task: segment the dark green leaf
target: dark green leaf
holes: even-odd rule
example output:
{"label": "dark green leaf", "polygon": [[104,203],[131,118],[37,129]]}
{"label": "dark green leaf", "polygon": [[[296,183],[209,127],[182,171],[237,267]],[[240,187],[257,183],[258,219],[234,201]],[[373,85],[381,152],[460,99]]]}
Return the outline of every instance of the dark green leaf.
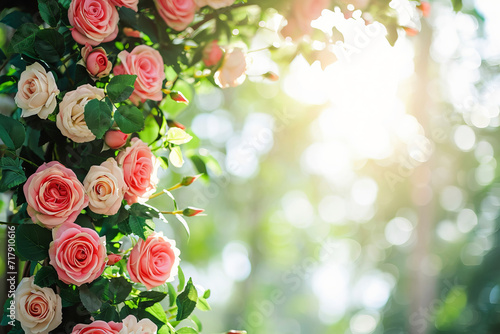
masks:
{"label": "dark green leaf", "polygon": [[4,192],[10,190],[26,181],[25,173],[22,167],[22,161],[17,158],[15,160],[9,157],[4,157],[0,159],[0,169],[1,173],[0,186],[0,192]]}
{"label": "dark green leaf", "polygon": [[44,59],[47,63],[57,63],[63,55],[65,50],[64,37],[60,33],[55,30],[51,29],[45,29],[37,32],[36,36],[35,47],[36,51],[40,57]]}
{"label": "dark green leaf", "polygon": [[13,298],[8,298],[4,303],[2,320],[1,321],[0,326],[6,326],[10,324],[13,324],[15,319],[15,312],[16,312],[15,308],[15,304],[13,300]]}
{"label": "dark green leaf", "polygon": [[109,303],[104,303],[101,308],[99,314],[93,317],[97,320],[102,320],[107,322],[112,321],[119,322],[121,319],[119,314],[115,306],[110,305]]}
{"label": "dark green leaf", "polygon": [[31,15],[25,12],[24,12],[16,10],[6,15],[0,22],[5,24],[15,29],[17,29],[23,24],[28,23],[32,23],[33,19]]}
{"label": "dark green leaf", "polygon": [[141,217],[148,219],[155,218],[159,218],[161,214],[157,209],[151,206],[145,204],[135,203],[133,204],[132,204],[129,210],[130,215]]}
{"label": "dark green leaf", "polygon": [[10,43],[10,47],[14,52],[19,53],[24,53],[31,56],[37,56],[34,48],[36,35],[39,30],[38,26],[33,23],[25,23],[18,28],[14,34]]}
{"label": "dark green leaf", "polygon": [[153,306],[154,304],[162,301],[167,295],[166,293],[157,291],[144,291],[146,292],[141,292],[139,295],[139,308],[145,308]]}
{"label": "dark green leaf", "polygon": [[17,148],[21,147],[25,139],[25,130],[23,125],[18,121],[10,117],[0,114],[0,138],[7,147],[12,150],[19,149]]}
{"label": "dark green leaf", "polygon": [[86,123],[88,127],[96,137],[97,139],[101,139],[112,124],[111,116],[112,110],[109,104],[104,101],[101,101],[97,99],[93,99],[88,102],[85,106],[84,116]]}
{"label": "dark green leaf", "polygon": [[58,279],[57,273],[55,269],[51,266],[47,266],[40,268],[36,274],[34,281],[35,284],[41,287],[48,287],[56,283]]}
{"label": "dark green leaf", "polygon": [[111,79],[107,87],[107,93],[110,99],[115,103],[121,102],[127,99],[131,95],[134,90],[134,84],[137,77],[136,75],[117,75]]}
{"label": "dark green leaf", "polygon": [[102,304],[102,302],[100,298],[94,293],[90,290],[87,284],[83,285],[79,287],[79,292],[80,298],[84,306],[88,311],[92,313],[97,311],[101,308]]}
{"label": "dark green leaf", "polygon": [[38,0],[38,6],[40,14],[40,15],[44,21],[52,27],[56,27],[59,21],[61,16],[61,12],[58,4],[56,0]]}
{"label": "dark green leaf", "polygon": [[196,306],[197,301],[198,297],[197,291],[192,282],[192,279],[190,278],[183,292],[178,295],[176,302],[178,309],[176,320],[180,321],[187,318],[193,311]]}
{"label": "dark green leaf", "polygon": [[123,277],[119,277],[115,278],[111,278],[109,285],[109,291],[112,298],[112,303],[117,304],[123,302],[127,298],[130,293],[132,289],[132,284],[129,282]]}
{"label": "dark green leaf", "polygon": [[122,132],[127,133],[131,133],[141,131],[144,127],[144,117],[142,111],[137,108],[137,107],[129,105],[122,105],[115,111],[114,118],[118,126]]}
{"label": "dark green leaf", "polygon": [[174,287],[171,283],[167,283],[168,291],[169,301],[169,305],[172,306],[174,305],[177,295],[176,291]]}
{"label": "dark green leaf", "polygon": [[49,245],[52,240],[52,233],[48,230],[38,225],[32,224],[22,224],[17,227],[15,241],[16,239],[16,252],[25,259],[36,261],[41,261],[48,257],[48,253]]}
{"label": "dark green leaf", "polygon": [[144,240],[146,240],[145,230],[147,226],[146,221],[146,219],[142,217],[132,216],[132,214],[129,218],[129,225],[132,232],[133,233],[137,235]]}

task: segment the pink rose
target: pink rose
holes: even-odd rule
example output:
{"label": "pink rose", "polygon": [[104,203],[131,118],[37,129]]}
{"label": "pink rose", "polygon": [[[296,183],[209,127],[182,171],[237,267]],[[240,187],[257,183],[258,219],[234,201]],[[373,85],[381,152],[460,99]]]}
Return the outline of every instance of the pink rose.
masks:
{"label": "pink rose", "polygon": [[124,195],[128,188],[124,181],[123,172],[118,166],[116,162],[113,158],[109,158],[99,166],[91,166],[83,182],[84,187],[89,199],[89,209],[95,213],[106,215],[113,215],[117,213],[121,206]]}
{"label": "pink rose", "polygon": [[281,31],[282,35],[290,37],[294,39],[300,38],[304,35],[308,35],[312,33],[311,21],[312,21],[320,17],[323,10],[329,7],[330,3],[330,0],[295,0],[292,6],[292,11],[290,15],[287,19],[288,23]]}
{"label": "pink rose", "polygon": [[231,50],[226,53],[222,64],[214,76],[215,82],[222,88],[235,87],[243,83],[246,77],[246,56],[240,48],[236,48]]}
{"label": "pink rose", "polygon": [[161,101],[163,97],[162,92],[162,85],[165,78],[163,59],[158,51],[146,45],[141,45],[134,48],[132,52],[122,51],[117,55],[122,63],[114,68],[114,74],[117,75],[121,74],[138,75],[135,84],[135,89],[129,99],[137,105],[140,99],[143,103],[147,99],[157,101]]}
{"label": "pink rose", "polygon": [[104,139],[106,145],[112,149],[117,149],[123,146],[127,143],[128,138],[130,135],[122,132],[118,130],[110,130],[105,134]]}
{"label": "pink rose", "polygon": [[148,290],[173,280],[178,271],[179,259],[180,252],[175,246],[175,241],[167,238],[160,232],[148,236],[147,240],[140,239],[131,252],[127,264],[127,269],[130,275],[130,279],[135,282],[144,284]]}
{"label": "pink rose", "polygon": [[106,322],[99,320],[93,322],[90,324],[79,324],[74,327],[71,334],[118,334],[124,325],[120,323],[110,322]]}
{"label": "pink rose", "polygon": [[205,65],[209,67],[217,65],[222,58],[224,54],[223,51],[219,45],[217,40],[214,40],[207,44],[203,50],[203,61]]}
{"label": "pink rose", "polygon": [[168,26],[174,29],[174,30],[181,31],[187,28],[193,20],[197,7],[194,0],[154,0],[158,11],[160,15],[164,20]]}
{"label": "pink rose", "polygon": [[50,229],[55,227],[64,223],[73,223],[82,210],[87,206],[89,200],[85,193],[83,186],[78,180],[74,172],[55,161],[42,164],[34,174],[29,177],[23,188],[24,194],[28,203],[27,211],[34,223],[40,223]]}
{"label": "pink rose", "polygon": [[119,16],[115,6],[107,0],[72,0],[68,12],[68,19],[73,28],[71,29],[74,40],[80,44],[88,44],[96,46],[104,42],[108,42],[114,40],[118,32],[118,22]]}
{"label": "pink rose", "polygon": [[196,3],[198,7],[203,7],[208,5],[209,6],[215,9],[221,9],[219,8],[227,7],[231,5],[236,1],[234,0],[195,0]]}
{"label": "pink rose", "polygon": [[82,59],[77,63],[87,68],[87,72],[88,72],[94,81],[98,79],[109,75],[112,67],[112,63],[108,59],[106,51],[100,47],[94,49],[87,43],[81,50]]}
{"label": "pink rose", "polygon": [[157,170],[159,166],[159,161],[152,153],[149,147],[138,138],[133,138],[131,141],[131,146],[120,152],[116,158],[118,163],[123,169],[125,182],[129,188],[125,194],[125,198],[128,204],[132,204],[141,201],[146,201],[156,190],[156,186],[158,182],[157,174]]}
{"label": "pink rose", "polygon": [[15,317],[21,324],[21,326],[26,334],[46,334],[58,327],[62,321],[62,302],[60,296],[55,293],[53,289],[46,287],[42,288],[34,283],[34,276],[23,278],[19,284],[14,294],[15,308]]}
{"label": "pink rose", "polygon": [[110,0],[111,3],[118,7],[124,7],[129,8],[135,11],[136,13],[138,10],[138,4],[139,0]]}
{"label": "pink rose", "polygon": [[59,279],[67,284],[73,284],[80,286],[85,283],[90,283],[99,277],[104,270],[106,263],[106,252],[105,237],[100,237],[96,231],[89,228],[85,228],[73,223],[69,223],[60,226],[52,231],[53,236],[53,240],[50,244],[49,249],[50,264],[56,269]]}
{"label": "pink rose", "polygon": [[117,254],[109,254],[108,256],[108,260],[107,265],[113,265],[115,264],[122,259],[122,256]]}

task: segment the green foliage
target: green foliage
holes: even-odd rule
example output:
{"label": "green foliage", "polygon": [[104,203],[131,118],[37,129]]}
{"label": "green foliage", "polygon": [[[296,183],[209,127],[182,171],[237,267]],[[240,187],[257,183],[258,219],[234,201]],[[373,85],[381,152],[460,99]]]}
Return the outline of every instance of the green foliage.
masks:
{"label": "green foliage", "polygon": [[25,139],[25,130],[23,125],[18,121],[14,119],[1,114],[0,115],[0,138],[7,147],[12,150],[15,150],[21,147]]}
{"label": "green foliage", "polygon": [[144,127],[144,118],[142,113],[137,107],[129,105],[122,105],[115,111],[114,118],[121,131],[125,133],[132,133],[141,131]]}
{"label": "green foliage", "polygon": [[61,11],[58,4],[56,0],[38,0],[38,6],[40,15],[44,21],[52,27],[56,27],[60,19],[61,15]]}
{"label": "green foliage", "polygon": [[166,293],[157,291],[144,291],[139,294],[139,305],[138,303],[139,308],[145,308],[150,307],[157,303],[162,301],[167,295]]}
{"label": "green foliage", "polygon": [[46,29],[40,30],[36,33],[35,45],[35,49],[39,57],[41,57],[45,60],[50,63],[57,63],[63,55],[65,50],[64,37],[60,33],[55,30],[51,29]]}
{"label": "green foliage", "polygon": [[24,171],[22,167],[22,161],[19,159],[13,159],[9,157],[4,157],[0,159],[0,169],[1,173],[0,186],[0,192],[4,192],[14,188],[26,181],[26,177]]}
{"label": "green foliage", "polygon": [[178,309],[176,317],[176,320],[179,321],[186,319],[193,311],[197,304],[198,296],[196,289],[193,284],[191,277],[186,285],[184,291],[177,296],[176,302]]}
{"label": "green foliage", "polygon": [[16,250],[17,254],[23,259],[34,261],[41,261],[48,257],[48,251],[50,243],[52,240],[52,233],[48,230],[38,225],[32,224],[21,224],[16,229],[16,233],[15,240],[17,245]]}
{"label": "green foliage", "polygon": [[463,4],[463,0],[451,0],[452,2],[453,7],[454,11],[458,12],[458,11],[462,10]]}
{"label": "green foliage", "polygon": [[[124,101],[129,98],[134,90],[134,85],[137,75],[117,75],[111,79],[109,83],[106,88],[109,98],[115,103]],[[134,130],[130,132],[135,132]]]}
{"label": "green foliage", "polygon": [[16,29],[23,24],[28,23],[32,23],[33,21],[32,16],[29,14],[21,11],[15,10],[10,13],[0,20],[0,22],[13,28]]}
{"label": "green foliage", "polygon": [[123,277],[115,277],[110,279],[109,290],[111,298],[111,302],[114,304],[118,304],[125,301],[128,296],[132,290],[132,284]]}
{"label": "green foliage", "polygon": [[39,30],[38,25],[31,23],[25,23],[18,28],[11,39],[10,46],[13,52],[19,53],[23,53],[36,58],[35,43],[36,36]]}
{"label": "green foliage", "polygon": [[48,287],[56,283],[57,283],[58,279],[57,273],[55,269],[51,266],[45,266],[41,268],[40,268],[36,274],[34,281],[35,284],[41,287]]}
{"label": "green foliage", "polygon": [[111,127],[112,123],[111,114],[112,116],[112,106],[110,102],[106,99],[104,100],[92,99],[85,105],[85,109],[84,114],[85,120],[88,127],[96,137],[97,139],[101,139],[109,128]]}

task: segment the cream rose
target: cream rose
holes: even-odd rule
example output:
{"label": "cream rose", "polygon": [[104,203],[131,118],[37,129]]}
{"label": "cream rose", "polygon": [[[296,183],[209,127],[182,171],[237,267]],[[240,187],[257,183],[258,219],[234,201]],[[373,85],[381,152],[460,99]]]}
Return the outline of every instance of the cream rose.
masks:
{"label": "cream rose", "polygon": [[246,57],[243,51],[239,48],[235,48],[227,52],[224,57],[222,65],[214,75],[215,82],[222,88],[235,87],[243,83],[246,77]]}
{"label": "cream rose", "polygon": [[158,327],[149,319],[145,318],[138,321],[136,317],[132,315],[128,315],[122,322],[123,326],[119,333],[120,334],[153,334],[157,333]]}
{"label": "cream rose", "polygon": [[116,162],[113,158],[109,158],[99,166],[92,166],[90,169],[83,182],[84,187],[89,199],[89,207],[94,213],[106,215],[113,215],[117,213],[121,206],[124,195],[128,188],[124,180],[123,171],[118,166]]}
{"label": "cream rose", "polygon": [[84,116],[85,106],[89,100],[97,98],[101,99],[105,97],[104,90],[95,87],[88,84],[80,86],[75,90],[68,92],[64,97],[59,106],[60,110],[56,120],[56,124],[64,136],[68,137],[75,142],[79,143],[92,141],[96,139],[95,135],[90,130],[87,126]]}
{"label": "cream rose", "polygon": [[34,284],[34,276],[22,279],[15,292],[16,318],[21,324],[21,326],[26,334],[36,333],[37,334],[45,334],[57,328],[62,321],[62,304],[60,296],[55,293],[52,289],[48,287],[42,288]]}
{"label": "cream rose", "polygon": [[235,1],[233,0],[195,0],[195,3],[200,7],[209,6],[215,9],[217,9],[225,7],[232,5]]}
{"label": "cream rose", "polygon": [[21,75],[18,85],[18,91],[15,97],[15,101],[18,107],[22,109],[22,117],[28,117],[36,114],[42,119],[46,119],[54,110],[57,104],[56,97],[59,93],[53,74],[51,72],[47,72],[39,63],[35,63],[27,67]]}

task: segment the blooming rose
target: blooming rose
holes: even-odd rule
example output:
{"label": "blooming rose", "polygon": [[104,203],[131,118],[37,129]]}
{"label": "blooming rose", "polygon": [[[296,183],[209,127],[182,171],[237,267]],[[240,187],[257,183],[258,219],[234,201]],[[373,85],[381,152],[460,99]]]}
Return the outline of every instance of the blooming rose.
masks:
{"label": "blooming rose", "polygon": [[47,73],[45,69],[39,63],[35,63],[27,67],[21,75],[18,85],[18,91],[15,97],[15,101],[18,107],[22,109],[22,117],[28,117],[37,114],[42,119],[46,119],[55,109],[57,102],[56,97],[59,93],[53,74],[50,72]]}
{"label": "blooming rose", "polygon": [[138,4],[139,0],[110,0],[111,3],[118,7],[124,7],[129,8],[135,11],[136,13],[138,10]]}
{"label": "blooming rose", "polygon": [[215,82],[222,88],[234,87],[240,85],[245,80],[246,76],[246,58],[244,52],[239,48],[235,48],[226,53],[222,64],[214,76]]}
{"label": "blooming rose", "polygon": [[112,149],[117,149],[125,145],[130,135],[122,132],[118,130],[108,130],[104,136],[104,140],[106,144],[107,145]]}
{"label": "blooming rose", "polygon": [[100,320],[92,322],[91,324],[79,324],[74,327],[71,334],[118,334],[123,326],[121,323],[110,322],[106,322]]}
{"label": "blooming rose", "polygon": [[196,4],[200,7],[209,6],[215,9],[219,9],[220,8],[229,6],[233,4],[234,2],[234,0],[195,0]]}
{"label": "blooming rose", "polygon": [[175,241],[167,238],[160,232],[148,236],[147,240],[140,239],[131,252],[127,264],[127,269],[130,275],[131,280],[135,282],[144,284],[148,290],[173,280],[178,271],[179,259],[180,252],[175,246]]}
{"label": "blooming rose", "polygon": [[100,43],[112,41],[117,36],[118,30],[118,21],[119,17],[115,6],[107,0],[72,0],[68,10],[68,19],[73,28],[71,29],[74,40],[80,44],[89,44],[95,46],[99,45]]}
{"label": "blooming rose", "polygon": [[295,0],[292,6],[292,10],[291,15],[287,18],[288,24],[283,28],[281,32],[284,36],[288,36],[294,39],[301,37],[306,34],[311,34],[313,30],[311,26],[311,22],[321,16],[323,10],[329,7],[330,0]]}
{"label": "blooming rose", "polygon": [[77,63],[87,68],[87,72],[88,72],[94,81],[98,79],[109,75],[112,67],[112,63],[108,59],[106,51],[100,47],[94,49],[87,43],[81,50],[82,59]]}
{"label": "blooming rose", "polygon": [[132,315],[128,315],[123,321],[123,326],[119,334],[153,334],[157,333],[157,327],[150,319],[146,318],[142,319],[138,322],[136,317]]}
{"label": "blooming rose", "polygon": [[60,226],[52,231],[53,236],[53,240],[50,244],[49,249],[50,264],[56,269],[59,279],[67,284],[73,284],[80,286],[85,283],[90,283],[100,276],[104,270],[106,262],[106,254],[105,237],[99,237],[98,233],[94,230],[89,228],[85,228],[73,223],[68,223]]}
{"label": "blooming rose", "polygon": [[56,119],[56,124],[63,135],[78,143],[93,141],[96,137],[87,126],[84,116],[85,106],[89,100],[97,98],[101,99],[105,97],[104,90],[87,84],[78,87],[76,90],[67,92],[59,106],[60,111]]}
{"label": "blooming rose", "polygon": [[224,55],[223,51],[219,45],[217,40],[212,40],[203,50],[203,61],[205,65],[209,67],[217,65],[223,56]]}
{"label": "blooming rose", "polygon": [[92,166],[90,169],[83,182],[84,187],[89,199],[89,207],[94,213],[106,215],[113,215],[117,213],[120,208],[125,193],[128,188],[124,181],[123,172],[118,166],[116,162],[113,158],[109,158],[99,166]]}
{"label": "blooming rose", "polygon": [[154,0],[158,11],[161,17],[163,18],[167,25],[175,30],[180,31],[186,29],[193,20],[197,7],[194,0]]}
{"label": "blooming rose", "polygon": [[73,223],[79,214],[88,204],[88,198],[85,193],[83,186],[76,177],[75,173],[58,162],[54,161],[44,164],[39,167],[36,172],[29,177],[23,188],[24,194],[28,203],[27,211],[34,223],[40,223],[50,229],[55,227],[64,223]]}
{"label": "blooming rose", "polygon": [[146,200],[155,192],[158,181],[157,174],[157,170],[159,166],[159,161],[152,153],[149,147],[138,138],[133,138],[131,141],[131,146],[120,152],[116,158],[119,165],[122,167],[124,175],[125,182],[129,188],[125,194],[125,198],[128,204],[132,204],[137,202]]}
{"label": "blooming rose", "polygon": [[47,287],[42,288],[34,284],[34,276],[28,278],[26,277],[22,279],[15,292],[15,317],[21,324],[21,326],[26,334],[45,334],[58,327],[62,320],[62,304],[60,296],[55,293],[52,289]]}
{"label": "blooming rose", "polygon": [[129,99],[137,105],[140,99],[143,103],[147,99],[157,101],[161,101],[163,96],[161,91],[163,82],[165,78],[164,65],[163,60],[159,52],[151,47],[145,45],[141,45],[134,48],[132,52],[122,51],[117,55],[121,61],[121,65],[115,66],[114,71],[115,75],[123,74],[138,75],[134,85],[135,89]]}

